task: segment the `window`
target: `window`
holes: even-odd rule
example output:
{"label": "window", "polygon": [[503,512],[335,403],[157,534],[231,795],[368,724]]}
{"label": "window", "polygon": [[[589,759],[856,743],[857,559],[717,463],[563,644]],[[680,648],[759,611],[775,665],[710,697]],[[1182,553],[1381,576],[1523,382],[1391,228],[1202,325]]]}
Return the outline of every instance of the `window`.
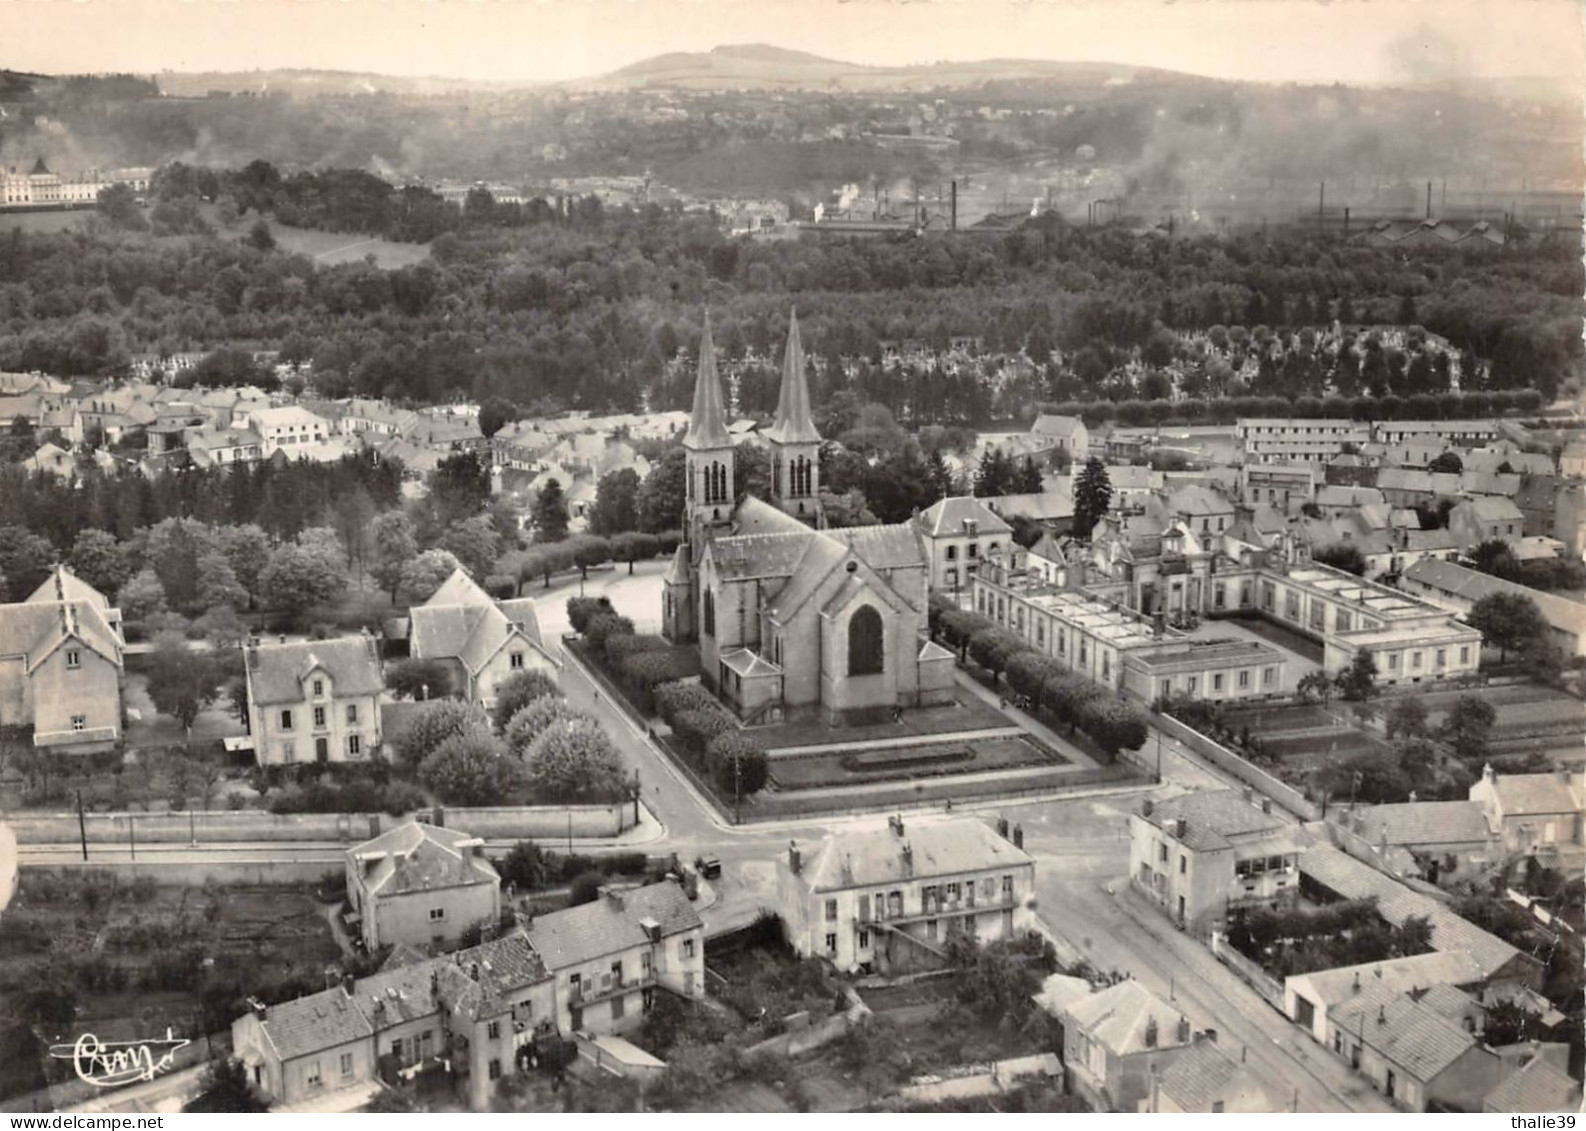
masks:
{"label": "window", "polygon": [[1263,688],[1271,688],[1275,685],[1276,669],[1272,667],[1263,668],[1262,677],[1262,684]]}
{"label": "window", "polygon": [[429,920],[433,922],[444,920],[445,916],[445,908],[431,908],[428,914]]}
{"label": "window", "polygon": [[836,921],[838,913],[838,904],[836,899],[827,899],[825,902],[825,919],[828,921]]}
{"label": "window", "polygon": [[343,1079],[347,1079],[351,1077],[353,1073],[353,1055],[350,1051],[340,1054],[339,1066],[340,1074]]}
{"label": "window", "polygon": [[1171,695],[1172,684],[1170,679],[1164,679],[1160,681],[1159,697],[1163,699],[1168,699]]}
{"label": "window", "polygon": [[356,704],[347,704],[345,713],[347,723],[355,725],[358,721],[358,709]]}
{"label": "window", "polygon": [[361,754],[361,736],[356,734],[348,736],[347,743],[347,752],[350,757],[359,757]]}
{"label": "window", "polygon": [[835,954],[837,947],[837,934],[828,932],[825,936],[825,947],[828,954]]}
{"label": "window", "polygon": [[71,717],[71,729],[74,731],[82,731],[86,729],[86,717],[82,715],[75,715]]}
{"label": "window", "polygon": [[950,544],[946,547],[945,556],[945,560],[950,561],[957,561],[957,545]]}
{"label": "window", "polygon": [[1470,650],[1468,645],[1460,647],[1459,661],[1461,665],[1465,665],[1469,663]]}
{"label": "window", "polygon": [[281,747],[283,761],[289,763],[295,761],[295,744],[289,741],[283,743]]}
{"label": "window", "polygon": [[858,911],[857,918],[861,921],[868,921],[870,918],[870,896],[867,894],[858,895]]}
{"label": "window", "polygon": [[1001,889],[1004,899],[1012,899],[1014,889],[1013,876],[1010,874],[1002,876],[1001,883]]}
{"label": "window", "polygon": [[1198,690],[1198,676],[1192,675],[1187,678],[1187,690],[1190,695],[1195,695]]}
{"label": "window", "polygon": [[313,723],[316,728],[322,728],[326,726],[326,713],[325,708],[317,706],[313,708]]}
{"label": "window", "polygon": [[682,954],[684,958],[692,958],[695,954],[695,941],[692,939],[684,939],[682,945]]}
{"label": "window", "polygon": [[958,576],[958,570],[955,568],[949,568],[945,570],[944,581],[946,586],[956,589],[959,585]]}
{"label": "window", "polygon": [[1247,669],[1238,671],[1238,687],[1241,689],[1247,689],[1250,685],[1250,671]]}
{"label": "window", "polygon": [[524,666],[524,652],[512,652],[510,655],[510,668],[513,670],[521,670]]}
{"label": "window", "polygon": [[308,1064],[305,1075],[305,1082],[308,1087],[319,1087],[322,1083],[321,1066],[319,1061],[315,1060]]}
{"label": "window", "polygon": [[1351,630],[1351,615],[1347,610],[1340,608],[1336,611],[1335,618],[1335,630],[1339,632],[1345,632]]}
{"label": "window", "polygon": [[969,543],[967,549],[967,555],[969,559],[973,560],[978,558],[978,544],[974,543]]}
{"label": "window", "polygon": [[1419,650],[1411,654],[1411,667],[1414,669],[1420,669],[1422,665],[1422,654]]}
{"label": "window", "polygon": [[1388,654],[1388,668],[1392,671],[1397,671],[1400,666],[1400,653],[1395,652]]}
{"label": "window", "polygon": [[497,1058],[493,1058],[489,1061],[488,1068],[488,1076],[491,1081],[501,1078],[501,1061]]}
{"label": "window", "polygon": [[487,1035],[489,1039],[495,1040],[500,1038],[500,1025],[499,1021],[490,1021],[487,1026]]}
{"label": "window", "polygon": [[1212,1113],[1224,1113],[1224,1102],[1219,1100],[1217,1101],[1213,1101],[1212,1106]]}
{"label": "window", "polygon": [[1446,666],[1446,649],[1441,648],[1436,650],[1435,660],[1437,668],[1441,669]]}
{"label": "window", "polygon": [[1168,850],[1166,844],[1159,844],[1159,861],[1165,863],[1168,859]]}
{"label": "window", "polygon": [[1045,624],[1044,620],[1037,620],[1035,624],[1036,630],[1036,641],[1038,646],[1044,647],[1045,643]]}
{"label": "window", "polygon": [[1187,856],[1181,854],[1179,861],[1179,873],[1182,875],[1187,873]]}
{"label": "window", "polygon": [[1220,673],[1213,674],[1213,690],[1219,692],[1223,690],[1224,682],[1224,675]]}
{"label": "window", "polygon": [[312,693],[315,698],[323,696],[324,690],[323,680],[317,679],[313,681]]}
{"label": "window", "polygon": [[708,589],[704,592],[703,604],[704,608],[703,617],[703,629],[706,635],[715,636],[715,605],[712,592]]}
{"label": "window", "polygon": [[870,944],[870,936],[868,930],[861,930],[858,935],[858,948],[862,950],[868,948]]}
{"label": "window", "polygon": [[285,730],[292,730],[292,711],[283,709],[280,713],[280,729]]}
{"label": "window", "polygon": [[80,650],[74,649],[70,649],[65,651],[66,663],[67,669],[78,669],[81,665],[81,655]]}
{"label": "window", "polygon": [[880,615],[871,605],[863,605],[853,615],[848,626],[848,675],[853,676],[877,674],[884,670],[884,652],[883,623]]}
{"label": "window", "polygon": [[626,1000],[624,996],[620,994],[611,999],[610,1010],[610,1016],[612,1021],[616,1021],[622,1019],[625,1015]]}

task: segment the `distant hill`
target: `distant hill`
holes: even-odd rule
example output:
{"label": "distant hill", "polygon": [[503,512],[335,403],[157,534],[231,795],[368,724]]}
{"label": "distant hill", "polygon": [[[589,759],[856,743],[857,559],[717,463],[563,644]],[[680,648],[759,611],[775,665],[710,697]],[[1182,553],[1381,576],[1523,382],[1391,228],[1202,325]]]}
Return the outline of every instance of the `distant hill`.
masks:
{"label": "distant hill", "polygon": [[271,69],[245,72],[163,72],[155,76],[163,95],[175,97],[203,97],[215,92],[242,94],[286,93],[301,97],[369,94],[434,95],[455,92],[530,89],[537,84],[525,82],[490,82],[435,76],[397,76],[374,73],[325,70]]}
{"label": "distant hill", "polygon": [[990,83],[1040,82],[1126,84],[1146,78],[1196,78],[1162,70],[1106,63],[1082,63],[1009,59],[933,63],[898,67],[865,66],[762,44],[722,46],[708,52],[664,54],[645,59],[602,76],[565,82],[559,86],[579,90],[612,91],[664,88],[699,90],[828,90],[854,92],[910,91],[977,88]]}
{"label": "distant hill", "polygon": [[47,76],[22,72],[0,69],[0,102],[25,100],[32,96],[39,85],[48,82]]}

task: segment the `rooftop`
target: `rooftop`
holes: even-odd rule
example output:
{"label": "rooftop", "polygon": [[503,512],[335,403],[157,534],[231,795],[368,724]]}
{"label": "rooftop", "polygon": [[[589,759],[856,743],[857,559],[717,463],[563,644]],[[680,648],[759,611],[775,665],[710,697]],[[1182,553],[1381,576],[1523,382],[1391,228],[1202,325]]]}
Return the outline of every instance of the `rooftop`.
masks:
{"label": "rooftop", "polygon": [[277,644],[262,644],[244,649],[250,699],[254,704],[301,703],[306,697],[302,683],[315,672],[322,672],[329,679],[331,694],[337,698],[378,695],[384,688],[381,666],[375,641],[367,634],[333,639]]}
{"label": "rooftop", "polygon": [[1181,642],[1159,651],[1137,652],[1128,657],[1128,662],[1155,674],[1164,674],[1181,669],[1198,670],[1207,666],[1240,665],[1244,664],[1255,665],[1277,663],[1284,661],[1283,653],[1270,646],[1256,641],[1228,639],[1224,640],[1190,640]]}
{"label": "rooftop", "polygon": [[649,918],[659,924],[662,938],[701,927],[701,920],[680,886],[668,880],[615,894],[603,894],[595,901],[537,917],[525,932],[529,943],[550,969],[563,969],[646,943],[647,937],[642,921]]}
{"label": "rooftop", "polygon": [[1163,830],[1175,829],[1175,821],[1184,820],[1184,833],[1172,833],[1185,846],[1196,851],[1231,848],[1235,839],[1257,838],[1287,830],[1288,826],[1281,819],[1264,811],[1234,790],[1214,790],[1186,794],[1164,801],[1151,803],[1151,813],[1146,813],[1142,804],[1139,818]]}
{"label": "rooftop", "polygon": [[930,822],[907,816],[901,835],[891,827],[840,832],[829,836],[802,866],[800,876],[811,891],[835,891],[905,880],[1027,866],[1033,859],[976,817]]}
{"label": "rooftop", "polygon": [[1065,1023],[1076,1027],[1117,1057],[1164,1049],[1179,1048],[1191,1042],[1181,1038],[1181,1022],[1185,1020],[1185,1015],[1136,981],[1129,979],[1071,1002],[1062,1011]]}

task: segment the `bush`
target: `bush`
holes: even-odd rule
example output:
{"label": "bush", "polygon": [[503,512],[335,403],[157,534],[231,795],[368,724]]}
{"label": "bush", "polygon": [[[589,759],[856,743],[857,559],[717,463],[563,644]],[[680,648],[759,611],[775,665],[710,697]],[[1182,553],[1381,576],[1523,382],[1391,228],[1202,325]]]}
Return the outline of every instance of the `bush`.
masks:
{"label": "bush", "polygon": [[502,600],[511,600],[517,595],[517,579],[514,575],[506,574],[492,574],[486,576],[482,587],[493,597]]}
{"label": "bush", "polygon": [[506,804],[523,789],[524,768],[517,759],[506,757],[503,744],[485,729],[474,729],[451,735],[436,746],[420,765],[420,776],[425,783],[442,801],[462,805]]}
{"label": "bush", "polygon": [[385,674],[385,685],[395,698],[416,700],[448,698],[455,693],[450,668],[445,661],[434,659],[408,659],[389,665]]}
{"label": "bush", "polygon": [[498,731],[504,731],[509,721],[522,709],[542,697],[561,697],[561,692],[556,679],[542,670],[532,669],[517,672],[496,687],[496,703],[492,711],[492,723]]}
{"label": "bush", "polygon": [[599,888],[605,884],[606,878],[604,874],[596,869],[581,873],[571,881],[568,906],[576,906],[592,902],[599,898]]}
{"label": "bush", "polygon": [[708,770],[725,796],[748,796],[763,789],[768,779],[768,759],[758,740],[738,729],[722,733],[711,739],[706,750],[706,762]]}
{"label": "bush", "polygon": [[614,671],[621,671],[621,660],[630,655],[648,652],[662,652],[670,650],[671,646],[664,638],[654,635],[617,634],[606,637],[604,648],[604,659],[608,668]]}
{"label": "bush", "polygon": [[698,655],[691,650],[669,649],[665,651],[649,651],[631,652],[623,657],[616,673],[641,713],[649,715],[658,711],[654,692],[662,685],[697,676],[700,670]]}
{"label": "bush", "polygon": [[408,723],[393,739],[393,744],[400,759],[409,766],[416,766],[448,738],[475,730],[489,730],[489,720],[478,706],[457,700],[448,699],[424,703],[415,710]]}
{"label": "bush", "polygon": [[504,736],[508,749],[520,759],[524,758],[529,748],[539,736],[555,723],[564,719],[589,718],[587,714],[574,707],[560,696],[545,696],[534,700],[513,715],[504,730]]}
{"label": "bush", "polygon": [[567,601],[568,622],[575,632],[581,635],[585,634],[589,621],[595,616],[603,614],[614,615],[615,611],[608,597],[570,597]]}
{"label": "bush", "polygon": [[611,614],[601,614],[590,618],[583,635],[591,645],[603,651],[608,638],[617,635],[634,635],[634,623],[628,618]]}
{"label": "bush", "polygon": [[671,725],[675,736],[684,751],[698,759],[713,739],[736,729],[736,722],[721,708],[713,703],[711,710],[693,710],[681,712]]}
{"label": "bush", "polygon": [[666,722],[675,729],[676,719],[685,712],[701,712],[721,709],[715,698],[701,684],[690,682],[669,682],[658,685],[654,690],[657,711]]}
{"label": "bush", "polygon": [[555,721],[534,739],[523,754],[528,780],[537,801],[562,803],[612,799],[624,796],[627,779],[622,761],[605,730],[594,720],[587,718],[566,718]]}

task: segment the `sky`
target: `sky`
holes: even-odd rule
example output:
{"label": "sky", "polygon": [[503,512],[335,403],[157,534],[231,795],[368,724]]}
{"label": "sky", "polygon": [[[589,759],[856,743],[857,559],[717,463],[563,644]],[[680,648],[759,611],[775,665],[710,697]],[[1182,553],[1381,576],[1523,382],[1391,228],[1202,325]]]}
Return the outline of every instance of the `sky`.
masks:
{"label": "sky", "polygon": [[1569,78],[1578,86],[1586,71],[1580,0],[326,0],[0,0],[0,66],[48,73],[240,70],[288,67],[537,82],[595,76],[663,51],[703,51],[722,44],[767,43],[858,63],[894,65],[949,59],[1020,58],[1109,61],[1262,81],[1385,83],[1464,76]]}

